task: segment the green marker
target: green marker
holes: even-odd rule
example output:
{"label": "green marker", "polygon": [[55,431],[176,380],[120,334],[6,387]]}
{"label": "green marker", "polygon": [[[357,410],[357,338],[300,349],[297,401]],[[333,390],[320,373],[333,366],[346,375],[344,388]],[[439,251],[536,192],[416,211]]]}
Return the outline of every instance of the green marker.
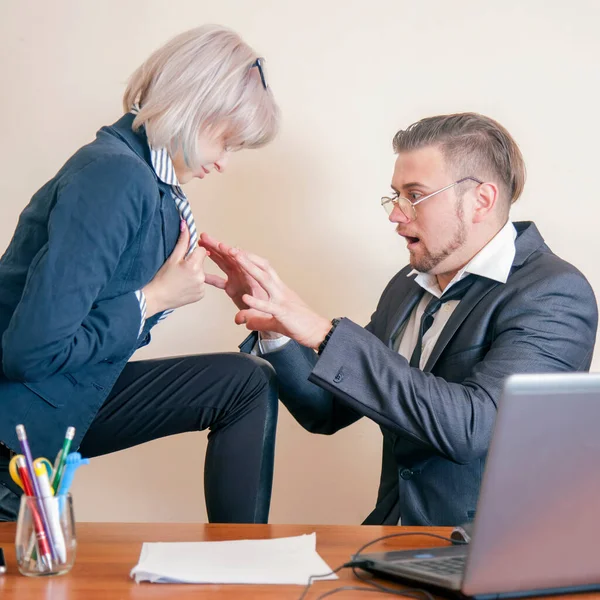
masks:
{"label": "green marker", "polygon": [[54,470],[51,484],[55,493],[58,489],[62,476],[71,444],[75,434],[75,427],[68,427],[63,445],[56,459],[57,464]]}

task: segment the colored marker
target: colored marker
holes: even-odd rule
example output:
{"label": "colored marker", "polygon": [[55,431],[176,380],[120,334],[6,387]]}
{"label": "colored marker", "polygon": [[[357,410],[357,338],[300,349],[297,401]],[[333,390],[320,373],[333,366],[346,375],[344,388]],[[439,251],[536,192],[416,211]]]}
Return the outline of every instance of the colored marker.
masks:
{"label": "colored marker", "polygon": [[42,464],[36,464],[35,467],[36,476],[43,496],[42,500],[44,504],[53,540],[58,556],[60,562],[64,564],[66,561],[66,550],[64,536],[61,527],[59,514],[58,499],[54,497],[54,493],[51,486],[46,467]]}

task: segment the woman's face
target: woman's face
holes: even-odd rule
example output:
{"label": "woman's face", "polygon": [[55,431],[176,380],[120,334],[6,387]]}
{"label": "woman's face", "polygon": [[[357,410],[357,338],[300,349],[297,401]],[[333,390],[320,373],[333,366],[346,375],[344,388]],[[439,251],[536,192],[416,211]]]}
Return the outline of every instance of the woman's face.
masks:
{"label": "woman's face", "polygon": [[219,127],[210,127],[200,132],[198,139],[198,161],[196,165],[190,166],[186,164],[182,152],[178,151],[172,158],[174,167],[178,180],[181,185],[186,184],[194,178],[204,179],[211,171],[223,172],[229,159],[229,152],[226,139],[227,129],[224,125]]}

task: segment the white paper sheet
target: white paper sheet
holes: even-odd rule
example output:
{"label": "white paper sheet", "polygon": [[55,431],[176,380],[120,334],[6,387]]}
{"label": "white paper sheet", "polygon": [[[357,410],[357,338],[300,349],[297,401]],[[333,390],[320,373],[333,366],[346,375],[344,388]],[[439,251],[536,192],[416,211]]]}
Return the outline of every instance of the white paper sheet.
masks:
{"label": "white paper sheet", "polygon": [[[286,538],[208,542],[159,543],[143,543],[138,565],[133,568],[130,575],[138,582],[147,581],[160,583],[271,584],[290,584],[307,585],[310,575],[324,575],[332,570],[323,560],[316,551],[316,533]],[[338,579],[333,574],[325,579]]]}

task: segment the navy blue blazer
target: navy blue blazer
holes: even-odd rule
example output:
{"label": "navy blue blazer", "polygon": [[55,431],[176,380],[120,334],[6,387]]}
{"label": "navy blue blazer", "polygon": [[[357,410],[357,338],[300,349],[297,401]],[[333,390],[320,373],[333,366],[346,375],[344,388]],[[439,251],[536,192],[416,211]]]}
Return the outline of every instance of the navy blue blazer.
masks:
{"label": "navy blue blazer", "polygon": [[[516,373],[538,373],[589,370],[599,317],[593,291],[581,272],[552,253],[533,223],[516,223],[516,254],[508,280],[504,285],[481,276],[473,283],[443,329],[423,370],[411,368],[408,361],[393,349],[394,334],[401,328],[422,296],[423,290],[408,274],[412,267],[403,268],[388,284],[366,329],[345,318],[340,321],[321,356],[293,341],[263,357],[273,365],[278,375],[280,398],[298,422],[312,433],[332,434],[365,416],[376,422],[384,433],[380,485],[375,508],[364,524],[397,524],[400,517],[403,525],[453,525],[473,519],[486,458],[503,384],[508,375]],[[253,333],[240,348],[249,352],[257,337]]]}
{"label": "navy blue blazer", "polygon": [[140,308],[135,293],[149,282],[171,253],[178,239],[180,217],[168,186],[158,179],[151,165],[149,149],[144,131],[132,132],[133,115],[127,114],[112,126],[102,128],[93,142],[79,150],[46,185],[35,194],[21,215],[12,241],[0,261],[0,441],[15,450],[19,449],[14,427],[21,422],[26,426],[34,455],[53,456],[61,444],[67,425],[76,426],[76,448],[131,355],[150,340],[150,329],[158,321],[160,314],[148,319],[140,336]]}

